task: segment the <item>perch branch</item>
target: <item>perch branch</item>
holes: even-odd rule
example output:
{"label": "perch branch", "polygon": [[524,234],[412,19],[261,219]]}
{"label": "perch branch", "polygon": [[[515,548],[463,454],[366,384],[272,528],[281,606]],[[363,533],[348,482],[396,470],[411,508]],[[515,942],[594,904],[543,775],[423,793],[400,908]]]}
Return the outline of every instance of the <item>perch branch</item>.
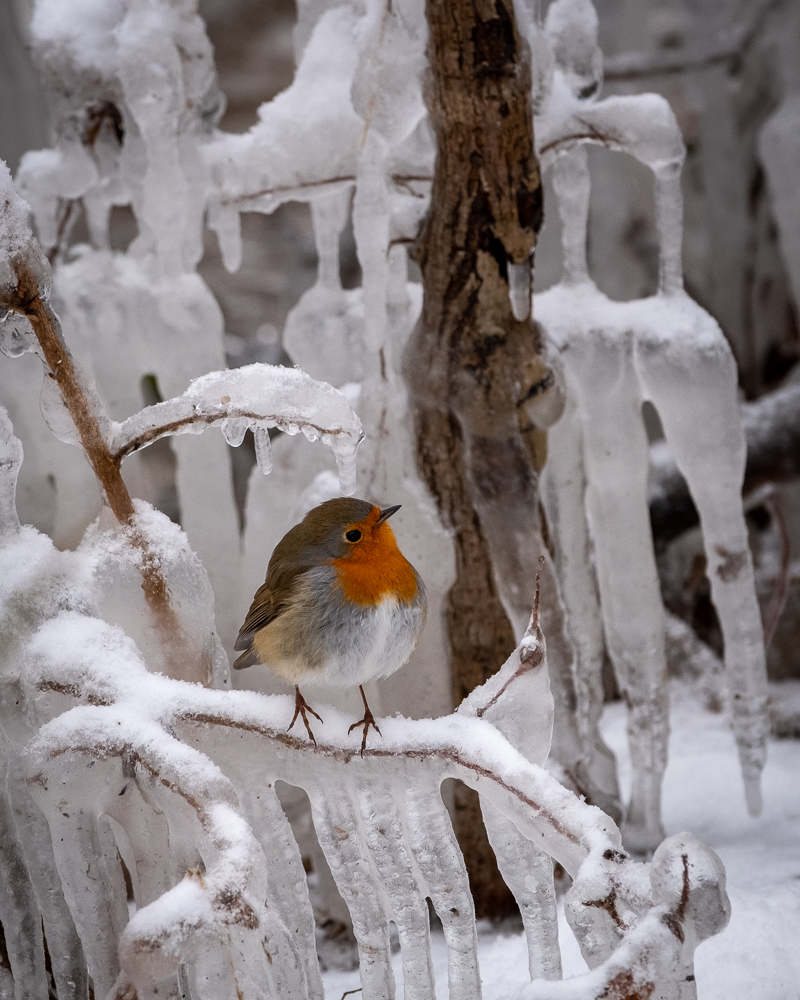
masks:
{"label": "perch branch", "polygon": [[165,436],[196,431],[228,422],[242,433],[246,427],[261,429],[276,427],[289,434],[301,432],[311,440],[320,439],[332,448],[336,456],[343,492],[350,493],[355,487],[355,452],[362,435],[361,424],[346,398],[330,385],[314,380],[303,371],[261,364],[254,364],[234,370],[211,372],[193,381],[181,395],[148,407],[124,421],[112,425],[110,436],[110,453],[117,465],[129,455]]}

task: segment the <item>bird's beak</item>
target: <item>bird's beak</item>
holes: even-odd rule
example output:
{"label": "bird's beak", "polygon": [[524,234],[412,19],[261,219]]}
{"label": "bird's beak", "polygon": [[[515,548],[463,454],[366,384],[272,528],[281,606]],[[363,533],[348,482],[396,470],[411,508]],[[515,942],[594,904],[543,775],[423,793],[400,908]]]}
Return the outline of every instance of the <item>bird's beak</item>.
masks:
{"label": "bird's beak", "polygon": [[401,508],[402,505],[396,505],[380,510],[379,517],[375,525],[379,525],[384,522]]}

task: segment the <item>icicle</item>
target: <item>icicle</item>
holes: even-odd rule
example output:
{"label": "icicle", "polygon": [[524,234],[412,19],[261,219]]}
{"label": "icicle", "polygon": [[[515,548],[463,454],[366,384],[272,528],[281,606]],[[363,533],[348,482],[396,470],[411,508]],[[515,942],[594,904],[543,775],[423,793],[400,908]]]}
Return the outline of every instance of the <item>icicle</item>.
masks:
{"label": "icicle", "polygon": [[375,130],[369,129],[360,155],[353,211],[353,223],[359,261],[362,267],[365,334],[365,344],[368,350],[377,351],[383,344],[386,336],[387,314],[388,253],[390,233],[390,214],[389,195],[386,178],[386,142]]}
{"label": "icicle", "polygon": [[779,235],[783,260],[790,280],[795,304],[800,302],[800,213],[797,202],[798,178],[798,165],[800,161],[800,98],[795,88],[789,91],[781,104],[762,127],[758,141],[758,152],[766,174],[773,205],[773,212]]}
{"label": "icicle", "polygon": [[532,261],[527,261],[520,264],[507,263],[508,274],[509,294],[513,314],[516,320],[521,322],[527,319],[530,314],[532,289],[532,272],[533,266]]}
{"label": "icicle", "polygon": [[229,273],[235,273],[241,265],[242,253],[241,217],[237,206],[228,206],[221,202],[212,201],[209,206],[208,215],[208,225],[217,235],[224,266]]}
{"label": "icicle", "polygon": [[558,201],[558,209],[562,224],[563,284],[575,284],[588,280],[589,276],[586,253],[590,187],[587,150],[584,145],[566,151],[557,157],[553,167],[553,183]]}
{"label": "icicle", "polygon": [[344,496],[352,496],[356,489],[356,449],[358,445],[347,442],[333,442],[332,447],[336,460],[341,491]]}
{"label": "icicle", "polygon": [[391,914],[399,933],[403,968],[404,1000],[429,1000],[435,996],[435,985],[430,949],[430,934],[428,910],[423,889],[419,882],[412,852],[406,842],[401,815],[394,800],[391,790],[370,784],[369,788],[360,790],[359,796],[361,816],[366,842],[391,907]]}
{"label": "icicle", "polygon": [[[96,809],[84,809],[83,797],[92,796],[91,788],[116,784],[115,775],[119,769],[119,760],[99,760],[90,756],[85,759],[84,765],[92,763],[91,784],[70,783],[68,774],[75,766],[76,754],[59,757],[54,764],[47,787],[35,784],[31,786],[35,798],[45,813],[51,830],[56,861],[67,901],[85,950],[88,969],[99,995],[105,996],[113,985],[119,972],[117,949],[119,937],[127,921],[126,890],[117,859],[117,851],[108,827],[98,828]],[[86,871],[92,871],[93,879],[87,879]],[[69,798],[65,792],[69,785]]]}
{"label": "icicle", "polygon": [[655,187],[656,220],[660,243],[659,278],[659,293],[664,294],[676,294],[683,291],[682,247],[683,243],[683,201],[681,185],[681,161],[656,165],[654,169]]}
{"label": "icicle", "polygon": [[[33,800],[23,772],[21,761],[19,757],[10,762],[7,782],[8,801],[14,812],[15,824],[34,894],[41,913],[54,982],[59,1000],[84,1000],[87,993],[87,970],[81,942],[65,900],[55,862],[51,835],[46,819]],[[8,693],[17,695],[4,711],[3,726],[7,736],[13,734],[15,743],[20,746],[34,734],[26,714],[21,711],[26,699],[15,683]]]}
{"label": "icicle", "polygon": [[17,988],[17,996],[29,997],[33,1000],[47,1000],[48,991],[40,916],[28,878],[23,853],[16,834],[13,814],[4,794],[0,799],[0,913],[11,969]]}
{"label": "icicle", "polygon": [[574,714],[580,741],[580,759],[576,762],[575,769],[581,787],[591,788],[592,801],[617,820],[621,817],[620,795],[614,755],[600,736],[599,723],[604,703],[602,672],[605,650],[602,617],[592,556],[592,544],[585,509],[586,476],[584,464],[580,418],[574,397],[570,394],[563,417],[549,432],[549,456],[541,481],[542,497],[551,539],[555,542],[558,577],[567,613],[567,627],[575,652],[575,701]]}
{"label": "icicle", "polygon": [[248,420],[244,418],[230,418],[222,421],[221,426],[222,433],[228,445],[232,447],[239,447],[243,441],[249,425]]}
{"label": "icicle", "polygon": [[482,813],[491,845],[504,880],[513,893],[519,907],[527,940],[530,974],[532,979],[560,980],[562,974],[558,935],[558,916],[555,893],[552,859],[545,853],[539,850],[517,830],[515,826],[490,805],[482,803]]}
{"label": "icicle", "polygon": [[263,475],[268,475],[272,468],[272,459],[270,439],[268,429],[261,426],[257,426],[254,433],[256,459],[258,467]]}
{"label": "icicle", "polygon": [[756,816],[761,808],[760,775],[765,763],[769,725],[767,710],[767,682],[761,618],[755,591],[752,560],[741,498],[747,447],[738,404],[736,364],[730,348],[716,321],[685,295],[658,298],[636,341],[636,362],[647,396],[657,408],[671,452],[688,485],[700,515],[712,597],[721,623],[734,726],[742,768],[748,809]]}
{"label": "icicle", "polygon": [[330,795],[322,788],[308,789],[314,823],[319,841],[339,890],[349,909],[359,950],[360,977],[365,1000],[394,1000],[395,984],[391,963],[387,917],[382,904],[379,886],[375,877],[356,813],[348,794]]}
{"label": "icicle", "polygon": [[438,784],[418,781],[404,790],[404,805],[409,841],[417,864],[427,884],[428,892],[437,914],[441,919],[448,950],[448,983],[450,1000],[480,1000],[482,993],[478,959],[478,947],[474,908],[463,858],[454,835],[449,816],[442,801]]}

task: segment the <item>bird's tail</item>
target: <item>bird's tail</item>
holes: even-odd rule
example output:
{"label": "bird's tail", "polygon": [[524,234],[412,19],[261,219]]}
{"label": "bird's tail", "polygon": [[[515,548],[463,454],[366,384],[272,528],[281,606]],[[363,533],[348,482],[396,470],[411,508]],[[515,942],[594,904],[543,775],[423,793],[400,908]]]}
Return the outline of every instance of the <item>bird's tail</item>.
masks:
{"label": "bird's tail", "polygon": [[257,653],[252,642],[246,649],[233,663],[233,669],[243,669],[261,663]]}

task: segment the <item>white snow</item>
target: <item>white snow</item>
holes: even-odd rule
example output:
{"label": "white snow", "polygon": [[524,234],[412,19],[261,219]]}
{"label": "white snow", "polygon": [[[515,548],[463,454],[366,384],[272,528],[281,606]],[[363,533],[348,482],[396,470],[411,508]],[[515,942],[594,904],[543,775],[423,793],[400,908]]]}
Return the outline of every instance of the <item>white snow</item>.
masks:
{"label": "white snow", "polygon": [[[800,842],[797,832],[800,821],[800,740],[771,740],[764,775],[764,811],[758,819],[749,816],[744,806],[730,716],[704,710],[694,684],[671,682],[671,732],[668,764],[664,780],[663,821],[669,834],[689,829],[718,854],[725,865],[732,912],[730,924],[722,933],[700,944],[695,956],[698,996],[703,1000],[795,1000],[800,994]],[[507,1000],[528,982],[525,935],[494,928],[487,921],[478,924],[480,962],[484,1000]],[[624,793],[629,793],[631,773],[624,704],[620,701],[606,706],[601,723],[602,734],[617,756]],[[573,934],[566,921],[562,896],[559,901],[559,942],[565,979],[588,970]],[[437,1000],[447,1000],[447,959],[444,939],[440,932],[432,933],[432,947]],[[326,1000],[340,1000],[343,992],[359,987],[358,973],[331,969],[323,973]],[[399,953],[393,957],[398,1000],[404,999]]]}

